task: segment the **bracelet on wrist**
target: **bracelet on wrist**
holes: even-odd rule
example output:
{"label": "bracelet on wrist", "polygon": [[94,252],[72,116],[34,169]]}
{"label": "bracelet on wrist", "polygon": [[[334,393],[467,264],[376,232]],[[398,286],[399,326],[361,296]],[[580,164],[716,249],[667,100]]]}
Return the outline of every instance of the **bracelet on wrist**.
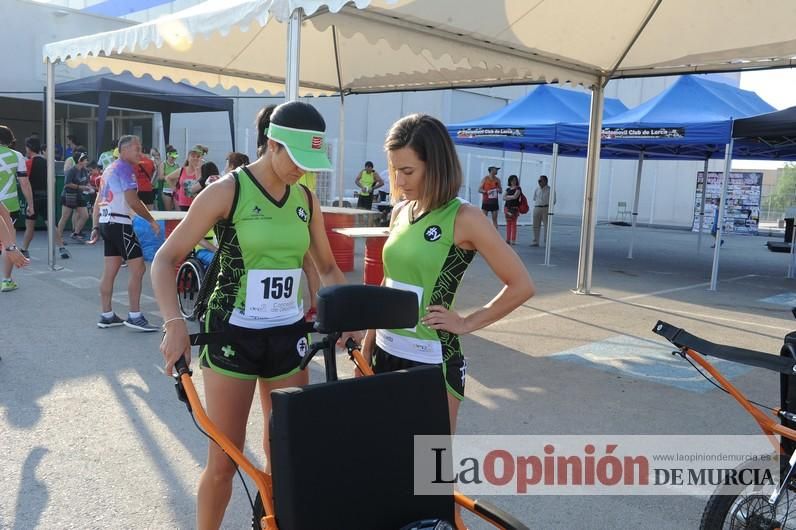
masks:
{"label": "bracelet on wrist", "polygon": [[167,328],[167,325],[172,322],[182,320],[180,321],[185,321],[184,317],[179,316],[181,317],[175,317],[168,319],[163,323],[162,328],[163,332],[166,332]]}

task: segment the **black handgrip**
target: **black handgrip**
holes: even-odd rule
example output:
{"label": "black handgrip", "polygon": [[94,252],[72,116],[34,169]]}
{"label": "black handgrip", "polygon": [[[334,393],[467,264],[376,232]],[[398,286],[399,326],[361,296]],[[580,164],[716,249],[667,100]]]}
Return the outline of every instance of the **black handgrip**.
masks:
{"label": "black handgrip", "polygon": [[184,356],[180,356],[176,362],[175,362],[174,366],[177,371],[177,375],[178,377],[184,374],[193,375],[186,361]]}
{"label": "black handgrip", "polygon": [[299,366],[300,370],[305,370],[314,356],[318,351],[324,348],[328,345],[329,341],[328,337],[324,337],[321,341],[311,344],[309,351],[305,354],[301,361]]}
{"label": "black handgrip", "polygon": [[357,342],[352,339],[354,338],[349,337],[346,342],[345,345],[348,350],[350,355],[355,349],[360,349],[360,345],[356,343]]}

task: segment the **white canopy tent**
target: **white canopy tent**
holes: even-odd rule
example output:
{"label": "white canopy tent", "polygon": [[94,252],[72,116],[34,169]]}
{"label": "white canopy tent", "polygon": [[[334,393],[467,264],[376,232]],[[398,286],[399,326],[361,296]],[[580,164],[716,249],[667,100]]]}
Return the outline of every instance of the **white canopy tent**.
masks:
{"label": "white canopy tent", "polygon": [[[347,94],[554,82],[581,84],[593,90],[577,292],[590,294],[603,90],[608,80],[614,78],[786,67],[796,65],[796,2],[789,0],[576,0],[553,2],[536,0],[321,0],[210,0],[176,14],[128,28],[49,44],[43,48],[50,88],[55,63],[123,72],[217,86],[278,92],[284,88],[289,65],[295,82],[288,94]],[[303,15],[300,52],[297,41],[298,8]],[[49,160],[50,191],[54,190],[54,162]],[[53,128],[48,126],[48,144],[54,144]],[[54,102],[47,101],[48,116],[53,116]],[[51,243],[50,261],[54,264],[54,248]]]}

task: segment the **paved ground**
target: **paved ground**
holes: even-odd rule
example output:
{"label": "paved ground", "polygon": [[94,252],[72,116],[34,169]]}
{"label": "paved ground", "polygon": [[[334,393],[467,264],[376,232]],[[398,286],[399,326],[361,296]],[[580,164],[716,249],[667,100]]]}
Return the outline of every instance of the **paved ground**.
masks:
{"label": "paved ground", "polygon": [[[796,282],[784,279],[788,255],[768,253],[761,237],[728,237],[723,252],[719,292],[707,292],[712,257],[707,248],[696,254],[696,236],[682,231],[639,229],[634,261],[625,259],[629,229],[605,224],[598,228],[593,287],[602,297],[574,296],[579,226],[565,220],[556,226],[551,268],[542,266],[544,250],[529,248],[528,227],[522,227],[518,251],[537,283],[537,295],[508,318],[463,340],[469,361],[468,398],[460,410],[459,432],[467,434],[642,434],[755,433],[756,425],[731,400],[670,360],[669,350],[649,330],[660,317],[710,339],[776,353],[785,333],[796,327],[785,305],[773,304],[796,296]],[[204,460],[206,443],[176,399],[170,382],[162,373],[157,334],[144,335],[125,329],[97,330],[100,248],[71,246],[73,259],[60,263],[68,268],[50,273],[44,259],[44,234],[39,234],[33,245],[34,265],[16,275],[21,289],[0,295],[2,327],[0,374],[0,528],[193,528],[195,483]],[[536,528],[692,528],[697,525],[705,499],[696,497],[498,497],[490,499]],[[457,304],[464,311],[486,302],[500,287],[479,257],[468,273]],[[773,405],[778,402],[777,375],[759,370],[734,370],[734,379],[751,397]],[[237,485],[224,528],[245,528],[250,520],[244,493]],[[250,420],[249,454],[259,460],[262,417],[256,410]],[[147,277],[143,307],[154,323],[160,322]],[[115,308],[121,314],[126,310],[123,289],[117,289]],[[320,380],[323,365],[313,362],[313,379]],[[361,279],[361,268],[348,276],[354,281]],[[125,286],[123,272],[116,285]]]}

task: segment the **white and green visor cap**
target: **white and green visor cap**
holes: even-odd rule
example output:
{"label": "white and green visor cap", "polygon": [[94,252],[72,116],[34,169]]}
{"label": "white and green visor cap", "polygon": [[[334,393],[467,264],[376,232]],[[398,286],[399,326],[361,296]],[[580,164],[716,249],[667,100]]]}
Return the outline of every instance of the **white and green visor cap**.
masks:
{"label": "white and green visor cap", "polygon": [[271,123],[267,132],[267,137],[284,146],[293,162],[300,168],[306,171],[328,171],[332,169],[332,165],[327,155],[325,133],[314,130],[292,128]]}

